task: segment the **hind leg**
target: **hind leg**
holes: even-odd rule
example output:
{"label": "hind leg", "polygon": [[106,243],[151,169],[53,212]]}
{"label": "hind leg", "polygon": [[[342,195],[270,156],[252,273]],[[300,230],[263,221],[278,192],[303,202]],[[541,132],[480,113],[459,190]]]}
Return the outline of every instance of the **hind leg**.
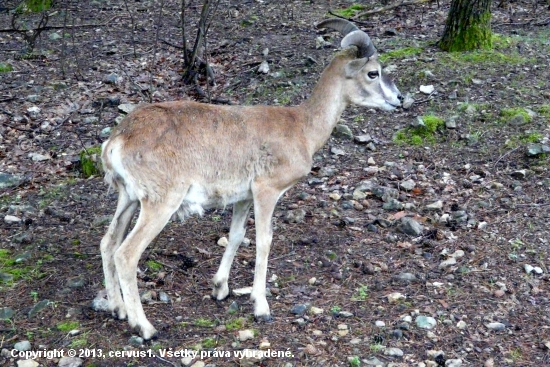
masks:
{"label": "hind leg", "polygon": [[145,199],[141,201],[141,210],[136,225],[128,235],[115,253],[114,258],[117,272],[130,326],[140,334],[146,340],[156,336],[156,330],[148,320],[144,312],[139,295],[137,283],[137,268],[139,260],[143,252],[152,240],[159,234],[173,214],[178,208],[183,198],[181,195],[172,195],[164,198],[163,202],[159,203],[151,203]]}
{"label": "hind leg", "polygon": [[229,293],[228,280],[231,267],[236,253],[245,236],[245,223],[249,213],[252,204],[252,200],[248,200],[235,203],[233,207],[233,213],[229,236],[229,243],[224,253],[218,270],[213,279],[213,291],[212,295],[216,300],[221,300],[227,297]]}
{"label": "hind leg", "polygon": [[131,201],[126,191],[123,187],[119,192],[117,208],[112,221],[107,232],[103,238],[100,245],[104,273],[105,283],[108,299],[108,306],[114,317],[121,319],[126,319],[126,309],[121,294],[118,276],[114,260],[114,254],[121,244],[137,207],[138,201]]}

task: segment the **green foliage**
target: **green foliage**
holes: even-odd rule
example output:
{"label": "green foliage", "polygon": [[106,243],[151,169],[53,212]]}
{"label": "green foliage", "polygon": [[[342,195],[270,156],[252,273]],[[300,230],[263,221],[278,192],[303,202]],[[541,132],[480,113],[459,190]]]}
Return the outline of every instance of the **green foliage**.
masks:
{"label": "green foliage", "polygon": [[545,117],[550,117],[550,104],[547,104],[540,106],[537,108],[536,107],[536,112]]}
{"label": "green foliage", "polygon": [[347,8],[336,10],[333,12],[336,14],[343,17],[347,18],[351,18],[355,16],[366,8],[364,5],[358,4],[354,3],[356,4],[354,4]]}
{"label": "green foliage", "polygon": [[385,63],[390,60],[402,59],[417,56],[423,53],[424,49],[420,47],[406,47],[400,49],[389,51],[384,53],[379,56],[379,60],[383,63]]}
{"label": "green foliage", "polygon": [[198,318],[194,323],[195,326],[204,327],[211,327],[215,326],[215,322],[209,319],[202,318]]}
{"label": "green foliage", "polygon": [[101,146],[95,146],[82,150],[80,154],[81,171],[86,178],[94,175],[98,175],[101,171],[100,154],[101,156]]}
{"label": "green foliage", "polygon": [[78,321],[65,321],[57,324],[56,327],[59,330],[63,332],[68,332],[72,330],[78,329],[80,325]]}
{"label": "green foliage", "polygon": [[238,330],[242,328],[246,325],[246,319],[242,318],[237,318],[227,321],[225,324],[227,331],[233,331]]}
{"label": "green foliage", "polygon": [[342,309],[340,306],[336,305],[332,307],[331,306],[330,312],[334,314],[338,314]]}
{"label": "green foliage", "polygon": [[202,347],[208,349],[215,348],[217,345],[217,343],[216,339],[212,338],[207,338],[202,341]]}
{"label": "green foliage", "polygon": [[356,293],[352,296],[351,300],[354,301],[365,301],[368,297],[368,287],[365,285],[361,285],[360,288],[357,289]]}
{"label": "green foliage", "polygon": [[148,260],[147,262],[146,260],[146,265],[147,265],[149,269],[156,272],[161,270],[163,266],[159,263],[153,260]]}
{"label": "green foliage", "polygon": [[[40,270],[41,261],[37,261],[37,263],[33,265],[28,265],[28,263],[24,261],[16,261],[16,258],[12,256],[8,249],[0,249],[0,284],[5,284],[9,286],[22,279],[27,280],[39,279],[44,275]],[[0,290],[2,289],[1,285]]]}
{"label": "green foliage", "polygon": [[523,116],[525,122],[529,122],[533,119],[532,118],[529,114],[524,108],[519,107],[516,107],[512,108],[505,108],[500,111],[500,115],[503,122],[507,122],[519,115]]}
{"label": "green foliage", "polygon": [[379,344],[372,344],[374,345],[370,345],[369,348],[373,353],[376,353],[384,349],[385,347],[383,345]]}
{"label": "green foliage", "polygon": [[360,366],[361,362],[360,358],[358,356],[354,356],[350,358],[349,361],[351,367],[356,367]]}
{"label": "green foliage", "polygon": [[401,130],[396,133],[393,139],[396,143],[400,144],[421,145],[427,143],[433,144],[436,141],[435,136],[436,131],[444,126],[444,120],[441,118],[434,115],[426,115],[421,117],[421,118],[425,126],[409,127]]}
{"label": "green foliage", "polygon": [[0,73],[10,72],[13,71],[13,66],[11,64],[0,62]]}
{"label": "green foliage", "polygon": [[29,13],[37,13],[51,9],[52,1],[50,0],[23,0],[20,4],[16,9],[16,13],[20,14]]}
{"label": "green foliage", "polygon": [[534,143],[538,142],[542,140],[544,136],[541,133],[537,132],[529,132],[531,133],[522,134],[519,139],[521,142],[526,143]]}

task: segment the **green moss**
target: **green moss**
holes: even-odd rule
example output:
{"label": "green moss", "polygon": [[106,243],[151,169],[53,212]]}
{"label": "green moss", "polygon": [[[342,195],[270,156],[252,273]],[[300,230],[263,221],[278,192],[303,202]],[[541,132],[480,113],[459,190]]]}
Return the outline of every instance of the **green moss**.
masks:
{"label": "green moss", "polygon": [[145,262],[149,269],[150,269],[153,271],[159,271],[162,269],[163,265],[153,260],[149,260]]}
{"label": "green moss", "polygon": [[407,47],[403,48],[390,51],[384,53],[379,56],[379,60],[383,63],[385,63],[391,60],[408,58],[420,55],[424,52],[424,49],[420,47]]}
{"label": "green moss", "polygon": [[540,133],[536,132],[532,132],[530,133],[524,134],[520,136],[519,140],[524,143],[534,143],[538,142],[542,140],[544,136]]}
{"label": "green moss", "polygon": [[11,64],[5,63],[0,63],[0,73],[10,72],[13,71],[13,66]]}
{"label": "green moss", "polygon": [[237,318],[227,321],[225,324],[227,330],[229,331],[233,331],[241,329],[246,325],[246,319],[242,318]]}
{"label": "green moss", "polygon": [[204,327],[211,327],[215,326],[215,322],[211,320],[203,318],[198,318],[194,323],[195,326]]}
{"label": "green moss", "polygon": [[457,33],[451,36],[453,37],[444,35],[443,39],[440,41],[439,45],[442,50],[449,52],[458,52],[492,48],[492,34],[490,24],[491,14],[490,11],[485,13],[477,15],[475,21],[471,22],[469,26],[461,26]]}
{"label": "green moss", "polygon": [[351,18],[355,16],[366,8],[364,5],[358,4],[354,4],[349,7],[343,9],[335,10],[334,13],[342,17],[349,18]]}
{"label": "green moss", "polygon": [[396,133],[393,139],[393,141],[399,144],[422,145],[427,143],[431,144],[435,143],[435,132],[444,126],[444,120],[441,118],[434,115],[426,115],[421,117],[421,118],[425,126],[409,127],[401,130]]}
{"label": "green moss", "polygon": [[505,108],[500,111],[500,114],[502,122],[508,122],[512,119],[519,115],[521,115],[525,121],[525,122],[529,123],[532,119],[532,118],[527,111],[523,108],[519,107],[514,107],[516,108]]}
{"label": "green moss", "polygon": [[61,322],[56,325],[57,329],[63,332],[68,332],[72,330],[78,329],[80,325],[78,321],[64,321],[66,322]]}
{"label": "green moss", "polygon": [[505,64],[514,65],[519,65],[530,61],[530,60],[516,53],[508,54],[492,50],[476,50],[478,51],[464,52],[453,52],[441,57],[444,62],[447,57],[448,59],[448,63],[453,64],[459,64],[460,66],[467,65],[501,65]]}
{"label": "green moss", "polygon": [[550,104],[546,104],[541,106],[540,106],[534,110],[536,110],[536,112],[545,117],[550,117]]}
{"label": "green moss", "polygon": [[95,146],[82,150],[80,154],[81,171],[86,178],[94,175],[98,175],[101,171],[101,164],[100,160],[101,152],[101,146]]}
{"label": "green moss", "polygon": [[25,13],[37,13],[51,9],[52,1],[50,0],[24,0],[15,10],[18,14]]}
{"label": "green moss", "polygon": [[209,349],[214,348],[217,346],[217,342],[216,339],[212,338],[207,338],[202,341],[202,347],[206,349]]}

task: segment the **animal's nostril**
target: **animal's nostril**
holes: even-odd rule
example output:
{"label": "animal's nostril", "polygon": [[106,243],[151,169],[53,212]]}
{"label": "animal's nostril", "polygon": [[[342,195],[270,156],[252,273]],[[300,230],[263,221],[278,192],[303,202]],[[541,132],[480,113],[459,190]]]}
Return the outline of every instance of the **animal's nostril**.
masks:
{"label": "animal's nostril", "polygon": [[404,99],[403,95],[401,94],[399,94],[397,98],[402,102]]}

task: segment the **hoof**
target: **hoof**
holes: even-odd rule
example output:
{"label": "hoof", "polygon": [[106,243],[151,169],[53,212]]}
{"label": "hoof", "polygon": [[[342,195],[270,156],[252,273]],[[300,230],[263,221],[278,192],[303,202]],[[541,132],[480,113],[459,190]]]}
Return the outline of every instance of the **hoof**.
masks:
{"label": "hoof", "polygon": [[113,308],[112,314],[113,318],[120,320],[122,320],[126,319],[126,312],[117,307],[114,310]]}
{"label": "hoof", "polygon": [[273,317],[270,315],[266,315],[256,316],[255,314],[254,318],[256,322],[261,323],[272,323],[273,321]]}
{"label": "hoof", "polygon": [[218,303],[223,301],[229,298],[229,292],[226,296],[220,299],[217,298],[217,296],[213,294],[210,296],[212,300],[216,301]]}
{"label": "hoof", "polygon": [[145,330],[139,325],[137,325],[132,328],[133,332],[141,336],[144,340],[144,341],[157,339],[158,338],[158,334],[157,329],[153,328],[149,330]]}

